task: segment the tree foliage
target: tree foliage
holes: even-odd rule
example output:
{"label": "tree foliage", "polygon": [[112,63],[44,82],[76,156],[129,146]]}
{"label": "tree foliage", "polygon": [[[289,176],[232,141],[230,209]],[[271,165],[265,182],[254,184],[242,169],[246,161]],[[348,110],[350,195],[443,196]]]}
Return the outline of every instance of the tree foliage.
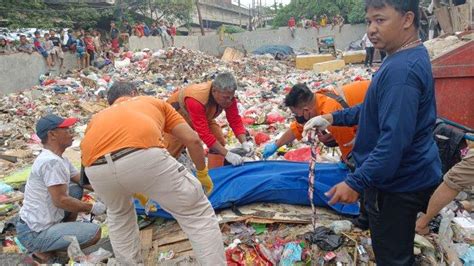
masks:
{"label": "tree foliage", "polygon": [[2,0],[0,3],[0,17],[4,20],[4,24],[8,27],[13,28],[53,28],[57,27],[80,28],[89,28],[96,27],[101,18],[108,17],[112,15],[113,8],[93,8],[83,4],[53,5],[55,6],[46,5],[44,1],[34,0],[25,0],[21,1],[9,0]]}
{"label": "tree foliage", "polygon": [[364,21],[365,13],[363,0],[292,0],[289,4],[279,9],[274,20],[274,26],[286,26],[289,19],[292,16],[298,19],[303,16],[309,19],[315,15],[319,17],[324,14],[328,15],[330,17],[340,14],[345,18],[346,22],[353,23],[360,23]]}
{"label": "tree foliage", "polygon": [[135,14],[139,14],[145,17],[149,22],[158,20],[163,19],[174,22],[178,21],[184,24],[191,23],[191,16],[194,6],[194,0],[123,0],[117,2],[122,12],[123,10],[122,17],[134,18]]}

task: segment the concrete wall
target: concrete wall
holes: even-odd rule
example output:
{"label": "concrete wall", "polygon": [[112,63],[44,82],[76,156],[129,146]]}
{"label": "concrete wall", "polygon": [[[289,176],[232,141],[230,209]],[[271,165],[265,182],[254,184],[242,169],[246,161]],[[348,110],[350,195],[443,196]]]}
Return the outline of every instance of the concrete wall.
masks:
{"label": "concrete wall", "polygon": [[[48,72],[45,62],[42,56],[35,52],[31,55],[24,53],[17,53],[5,55],[0,55],[0,95],[27,89],[39,84],[39,76]],[[77,67],[77,63],[75,55],[69,53],[65,53],[64,66],[63,72]],[[56,63],[56,70],[59,65]]]}
{"label": "concrete wall", "polygon": [[[163,48],[161,37],[153,37],[155,36],[148,37],[144,37],[140,38],[135,36],[131,36],[129,40],[129,45],[131,50],[141,50],[147,48],[154,50]],[[185,47],[189,49],[195,50],[199,50],[199,36],[175,36],[175,47]],[[171,38],[169,41],[171,45]]]}
{"label": "concrete wall", "polygon": [[[292,38],[288,28],[284,27],[274,30],[263,30],[233,34],[225,37],[223,42],[221,42],[218,35],[194,36],[176,36],[175,47],[184,47],[192,49],[200,50],[209,54],[219,56],[223,53],[226,47],[234,47],[240,49],[244,49],[250,52],[264,45],[288,45],[297,50],[306,49],[317,49],[317,36],[334,35],[335,39],[336,48],[343,50],[347,48],[352,41],[361,39],[366,31],[366,27],[363,23],[358,25],[344,25],[340,34],[337,30],[330,30],[330,26],[319,30],[319,34],[316,29],[296,29],[295,38]],[[147,37],[139,38],[134,36],[130,38],[130,48],[134,50],[146,48],[155,49],[162,49],[162,43],[160,37]]]}
{"label": "concrete wall", "polygon": [[347,48],[351,42],[362,38],[367,27],[363,24],[353,25],[346,24],[342,29],[341,34],[336,29],[331,31],[330,27],[322,28],[319,32],[315,29],[305,29],[297,28],[295,34],[295,38],[292,38],[289,29],[284,27],[274,30],[261,31],[232,34],[231,37],[225,37],[223,43],[221,43],[218,35],[200,37],[200,50],[207,53],[218,56],[223,53],[226,47],[234,47],[239,48],[243,47],[250,52],[264,45],[288,45],[297,50],[311,48],[317,49],[317,43],[316,39],[318,36],[335,35],[335,40],[336,48],[343,50]]}
{"label": "concrete wall", "polygon": [[[195,50],[200,50],[212,55],[219,56],[223,53],[226,47],[233,47],[246,50],[250,52],[263,45],[274,44],[288,45],[295,49],[313,48],[317,48],[316,41],[318,34],[317,30],[313,29],[296,29],[295,38],[292,38],[288,28],[281,28],[276,30],[265,30],[240,33],[225,37],[224,41],[221,43],[218,35],[198,36],[176,36],[175,42],[175,46],[180,47],[184,47]],[[31,55],[20,53],[8,55],[0,55],[0,94],[8,93],[28,88],[38,84],[38,79],[40,75],[46,73],[47,69],[43,58],[37,52]],[[344,25],[340,34],[337,30],[330,31],[330,27],[320,30],[319,36],[330,35],[335,35],[335,44],[338,49],[343,49],[347,48],[350,42],[356,40],[361,39],[367,26],[362,25]],[[160,37],[130,37],[130,48],[133,50],[140,50],[144,48],[157,49],[163,48]],[[76,60],[75,56],[69,53],[65,53],[64,71],[72,69],[76,67]]]}

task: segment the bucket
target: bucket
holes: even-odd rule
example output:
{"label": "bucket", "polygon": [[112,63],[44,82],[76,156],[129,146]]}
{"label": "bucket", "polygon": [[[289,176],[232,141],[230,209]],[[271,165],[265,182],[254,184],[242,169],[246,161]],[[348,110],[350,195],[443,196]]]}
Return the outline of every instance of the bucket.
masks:
{"label": "bucket", "polygon": [[212,153],[208,153],[207,158],[208,156],[208,169],[211,169],[223,166],[224,164],[224,156],[223,156],[219,154]]}

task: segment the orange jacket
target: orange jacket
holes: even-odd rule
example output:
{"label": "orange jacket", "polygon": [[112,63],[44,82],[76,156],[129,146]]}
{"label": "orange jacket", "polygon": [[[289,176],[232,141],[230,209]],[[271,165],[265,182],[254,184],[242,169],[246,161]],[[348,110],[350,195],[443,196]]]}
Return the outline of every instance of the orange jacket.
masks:
{"label": "orange jacket", "polygon": [[209,122],[210,121],[219,115],[217,105],[216,103],[209,103],[209,97],[211,92],[211,88],[212,82],[204,82],[206,83],[193,84],[185,88],[179,90],[175,92],[168,98],[167,102],[173,106],[183,117],[187,121],[189,125],[192,125],[184,100],[188,97],[193,98],[202,104],[206,107],[206,116]]}
{"label": "orange jacket", "polygon": [[[344,94],[345,100],[350,107],[357,105],[363,102],[365,95],[370,84],[370,81],[358,81],[343,86],[342,90]],[[355,138],[356,132],[356,127],[344,127],[330,126],[328,129],[338,144],[344,158],[349,154],[352,149],[352,145],[348,146],[344,145],[350,142]],[[322,115],[331,113],[343,109],[340,103],[336,100],[319,92],[315,92],[315,100],[314,109],[317,115]],[[295,121],[291,123],[290,128],[297,139],[301,141],[303,129],[303,126]]]}

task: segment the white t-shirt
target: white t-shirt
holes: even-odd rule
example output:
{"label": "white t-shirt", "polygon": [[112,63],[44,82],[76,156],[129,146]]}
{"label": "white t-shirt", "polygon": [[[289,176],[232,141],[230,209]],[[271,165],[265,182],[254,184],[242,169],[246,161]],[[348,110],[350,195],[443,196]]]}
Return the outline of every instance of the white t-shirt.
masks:
{"label": "white t-shirt", "polygon": [[373,45],[368,37],[367,33],[363,36],[362,40],[364,43],[366,48],[367,47],[373,47]]}
{"label": "white t-shirt", "polygon": [[47,149],[43,149],[39,156],[34,161],[31,172],[26,184],[24,196],[23,205],[20,211],[20,217],[28,226],[32,230],[36,232],[40,232],[61,221],[64,217],[64,210],[56,207],[53,203],[51,195],[48,191],[48,187],[61,184],[65,184],[69,187],[70,178],[80,173],[77,169],[71,164],[67,158],[62,158]]}

